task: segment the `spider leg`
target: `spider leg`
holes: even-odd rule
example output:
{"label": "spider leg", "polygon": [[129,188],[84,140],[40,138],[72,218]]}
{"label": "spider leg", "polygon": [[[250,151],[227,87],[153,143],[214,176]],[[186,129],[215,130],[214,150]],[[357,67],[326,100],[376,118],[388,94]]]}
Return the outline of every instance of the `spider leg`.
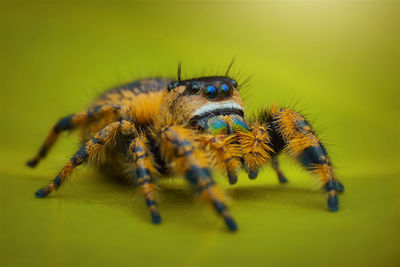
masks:
{"label": "spider leg", "polygon": [[46,197],[48,195],[54,190],[59,188],[72,172],[75,168],[89,160],[100,162],[104,160],[104,148],[108,145],[113,142],[113,138],[119,130],[124,134],[128,135],[132,126],[128,121],[124,121],[122,122],[116,122],[112,123],[105,127],[93,136],[91,140],[90,140],[77,151],[76,153],[67,163],[62,169],[54,180],[47,186],[37,191],[35,195],[40,198]]}
{"label": "spider leg", "polygon": [[290,109],[284,108],[278,109],[277,107],[273,106],[269,112],[270,114],[272,128],[280,137],[282,141],[274,141],[279,143],[283,141],[284,145],[284,150],[290,155],[294,157],[309,171],[315,174],[320,180],[328,193],[328,208],[332,211],[337,211],[339,206],[337,192],[340,192],[344,190],[343,186],[335,177],[330,159],[324,147],[315,133],[314,133],[309,124],[300,114]]}
{"label": "spider leg", "polygon": [[276,173],[277,173],[278,179],[280,183],[287,183],[288,181],[287,179],[281,170],[279,166],[279,162],[277,158],[278,157],[274,157],[273,161],[272,162],[272,166]]}
{"label": "spider leg", "polygon": [[228,179],[231,186],[237,182],[237,174],[242,165],[240,161],[241,154],[240,153],[240,148],[239,144],[235,144],[236,139],[236,135],[224,136],[226,135],[218,136],[206,135],[201,137],[201,143],[208,147],[212,155],[213,163],[214,165],[227,173]]}
{"label": "spider leg", "polygon": [[35,157],[28,161],[27,164],[28,166],[33,168],[37,166],[41,159],[45,157],[52,146],[53,146],[57,139],[60,132],[73,129],[74,127],[74,119],[72,119],[78,115],[70,115],[59,120],[58,122],[52,129],[48,135],[40,149]]}
{"label": "spider leg", "polygon": [[245,169],[248,173],[249,179],[255,179],[258,175],[259,171],[262,166],[267,164],[271,161],[274,154],[275,153],[271,143],[269,132],[269,128],[266,124],[255,122],[252,126],[250,130],[246,132],[241,131],[237,132],[238,137],[240,141],[243,151],[243,157]]}
{"label": "spider leg", "polygon": [[129,151],[132,156],[136,166],[136,180],[141,192],[145,199],[147,205],[150,211],[151,217],[153,223],[157,224],[161,223],[161,217],[159,212],[157,206],[155,199],[155,187],[152,181],[152,175],[157,173],[155,166],[148,147],[146,143],[148,141],[144,135],[139,135],[132,140],[129,146]]}
{"label": "spider leg", "polygon": [[107,114],[112,113],[120,109],[122,107],[118,105],[105,105],[101,106],[98,106],[90,110],[67,116],[60,119],[52,129],[45,140],[35,157],[28,161],[27,164],[28,166],[33,168],[37,166],[40,161],[45,157],[51,148],[55,143],[60,133],[64,131],[76,129],[78,127],[84,125],[97,119]]}
{"label": "spider leg", "polygon": [[234,220],[231,216],[225,203],[223,195],[219,188],[215,185],[208,167],[208,161],[204,152],[196,146],[193,136],[193,131],[180,126],[169,125],[163,128],[159,134],[161,146],[161,155],[166,162],[171,162],[174,169],[177,173],[184,175],[186,179],[192,186],[203,197],[211,203],[218,214],[222,216],[229,230],[233,231],[237,230],[237,226]]}

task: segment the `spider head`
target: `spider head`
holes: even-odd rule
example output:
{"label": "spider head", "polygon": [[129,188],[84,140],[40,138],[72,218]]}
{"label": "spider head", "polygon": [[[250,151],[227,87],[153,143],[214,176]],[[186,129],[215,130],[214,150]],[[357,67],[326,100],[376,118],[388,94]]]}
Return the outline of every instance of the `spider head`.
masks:
{"label": "spider head", "polygon": [[243,110],[241,98],[237,88],[238,85],[236,81],[230,78],[223,76],[210,76],[208,77],[203,77],[171,82],[168,86],[168,92],[173,93],[174,95],[174,101],[171,102],[171,109],[178,110],[190,124],[194,124],[198,121],[221,115],[229,115],[236,114],[243,117]]}

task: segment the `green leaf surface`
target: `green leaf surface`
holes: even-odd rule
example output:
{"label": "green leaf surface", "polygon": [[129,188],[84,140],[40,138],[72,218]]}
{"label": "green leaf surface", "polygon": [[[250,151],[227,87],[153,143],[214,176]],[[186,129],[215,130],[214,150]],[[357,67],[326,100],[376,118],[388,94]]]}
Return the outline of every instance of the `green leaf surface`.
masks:
{"label": "green leaf surface", "polygon": [[[394,1],[286,1],[250,2],[246,1],[198,2],[58,1],[1,1],[0,117],[0,198],[1,202],[0,261],[1,266],[398,266],[400,226],[399,141],[399,3]],[[46,199],[35,199],[34,192],[49,182],[78,147],[78,135],[64,134],[48,157],[34,171],[23,165],[37,150],[46,135],[58,118],[84,109],[99,94],[108,88],[139,78],[154,76],[176,76],[177,61],[182,60],[184,78],[204,74],[223,74],[233,55],[237,59],[232,71],[239,82],[254,74],[249,86],[243,90],[247,112],[252,113],[261,105],[289,105],[305,114],[320,133],[335,165],[338,176],[346,187],[346,192],[340,196],[340,210],[336,213],[328,212],[325,196],[318,188],[313,177],[301,170],[298,165],[284,157],[281,166],[290,182],[281,186],[272,170],[267,167],[254,182],[241,173],[237,186],[229,186],[225,178],[215,172],[216,181],[228,194],[232,213],[238,223],[239,231],[232,234],[206,205],[200,204],[181,177],[159,181],[159,207],[164,223],[152,226],[144,201],[136,188],[120,184],[91,168],[80,168],[66,185]]]}

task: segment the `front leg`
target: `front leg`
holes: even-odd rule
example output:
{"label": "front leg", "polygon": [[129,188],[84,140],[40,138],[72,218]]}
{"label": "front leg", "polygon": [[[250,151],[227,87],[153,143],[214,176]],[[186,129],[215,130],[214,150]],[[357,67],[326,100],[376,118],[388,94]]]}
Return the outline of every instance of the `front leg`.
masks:
{"label": "front leg", "polygon": [[199,148],[195,141],[195,134],[192,130],[179,126],[170,125],[161,129],[161,130],[157,135],[160,140],[160,144],[161,154],[164,161],[170,163],[173,170],[178,174],[184,175],[187,181],[192,185],[193,189],[200,193],[202,197],[211,203],[218,214],[222,216],[229,230],[233,231],[237,230],[237,226],[234,220],[231,216],[225,203],[223,194],[215,184],[211,176],[210,168],[208,168],[209,162],[204,151]]}
{"label": "front leg", "polygon": [[271,162],[273,156],[275,152],[272,147],[271,140],[269,133],[270,129],[267,124],[264,124],[260,122],[255,122],[249,131],[239,131],[235,134],[237,134],[241,144],[243,151],[243,155],[244,167],[248,173],[250,179],[255,179],[258,175],[258,173],[261,167]]}
{"label": "front leg", "polygon": [[268,111],[261,112],[260,118],[270,125],[271,129],[271,136],[274,136],[272,144],[275,150],[283,150],[296,159],[309,171],[316,175],[321,181],[328,193],[328,208],[332,211],[337,211],[339,207],[337,193],[343,191],[344,187],[335,177],[330,159],[324,147],[317,136],[312,129],[308,122],[298,113],[290,109],[284,108],[278,109],[275,105]]}
{"label": "front leg", "polygon": [[211,135],[205,135],[200,138],[200,142],[210,151],[212,159],[213,165],[225,172],[226,172],[230,184],[232,185],[237,183],[238,172],[242,165],[240,160],[241,156],[240,149],[240,145],[236,143],[237,139],[235,135],[226,136],[226,135],[215,136]]}

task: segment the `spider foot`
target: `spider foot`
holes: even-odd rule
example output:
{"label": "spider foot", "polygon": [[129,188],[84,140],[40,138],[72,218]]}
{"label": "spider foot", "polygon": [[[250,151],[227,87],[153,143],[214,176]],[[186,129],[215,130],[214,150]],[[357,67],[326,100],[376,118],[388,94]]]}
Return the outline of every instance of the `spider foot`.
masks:
{"label": "spider foot", "polygon": [[225,218],[225,222],[229,230],[230,231],[235,232],[233,231],[237,231],[237,225],[235,221],[232,217],[225,217],[224,220]]}
{"label": "spider foot", "polygon": [[159,212],[156,210],[151,210],[151,215],[152,223],[155,224],[161,224],[162,220],[162,219]]}
{"label": "spider foot", "polygon": [[336,186],[337,190],[339,193],[343,193],[345,191],[345,187],[344,186],[341,182],[337,181],[336,182]]}
{"label": "spider foot", "polygon": [[30,160],[27,162],[26,163],[27,166],[33,168],[34,168],[38,165],[39,161],[37,158],[33,158],[35,159]]}
{"label": "spider foot", "polygon": [[281,173],[278,173],[278,178],[280,183],[288,183],[288,179]]}
{"label": "spider foot", "polygon": [[236,184],[238,179],[237,174],[232,172],[228,172],[228,179],[230,184],[232,185]]}
{"label": "spider foot", "polygon": [[249,170],[248,175],[249,179],[253,180],[257,178],[258,174],[258,170]]}
{"label": "spider foot", "polygon": [[162,219],[155,201],[152,199],[146,199],[146,203],[148,207],[150,212],[151,218],[153,224],[160,224],[162,221]]}
{"label": "spider foot", "polygon": [[47,188],[42,188],[38,190],[35,194],[35,196],[39,198],[43,198],[47,197],[50,193],[52,191],[48,191]]}
{"label": "spider foot", "polygon": [[333,194],[329,193],[329,196],[327,201],[328,207],[330,211],[334,212],[338,211],[339,205],[339,203],[338,198],[336,194]]}

